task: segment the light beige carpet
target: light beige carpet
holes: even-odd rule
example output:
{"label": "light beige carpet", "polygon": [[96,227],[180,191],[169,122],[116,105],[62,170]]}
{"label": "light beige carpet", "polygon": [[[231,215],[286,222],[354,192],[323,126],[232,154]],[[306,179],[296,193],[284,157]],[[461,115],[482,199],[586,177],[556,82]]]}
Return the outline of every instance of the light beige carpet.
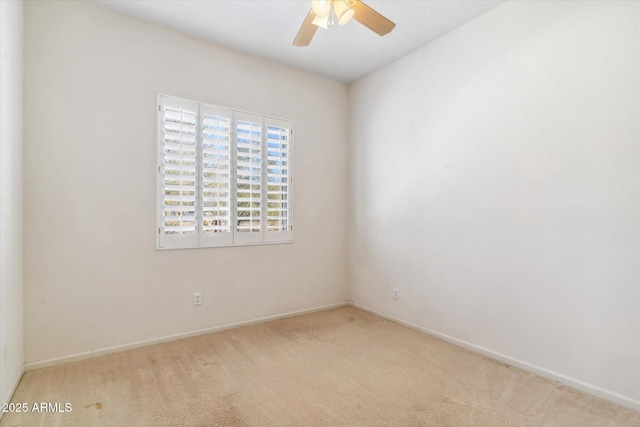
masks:
{"label": "light beige carpet", "polygon": [[0,423],[1,427],[18,426],[496,426],[640,426],[640,413],[610,403],[494,361],[429,336],[349,307],[337,309],[188,339],[26,373],[14,396],[13,402],[70,402],[73,410],[67,413],[44,413],[6,414]]}

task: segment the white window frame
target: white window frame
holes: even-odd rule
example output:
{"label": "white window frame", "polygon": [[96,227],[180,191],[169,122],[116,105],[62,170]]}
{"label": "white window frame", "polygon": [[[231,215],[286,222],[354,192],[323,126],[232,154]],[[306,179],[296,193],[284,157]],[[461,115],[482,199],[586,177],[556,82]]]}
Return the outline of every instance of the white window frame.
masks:
{"label": "white window frame", "polygon": [[[230,108],[158,93],[156,99],[157,134],[156,139],[156,250],[165,250],[243,246],[252,245],[293,244],[294,210],[294,181],[293,146],[294,124],[292,120]],[[194,234],[184,235],[162,235],[164,223],[164,132],[163,107],[165,100],[169,100],[171,105],[184,106],[197,105],[196,134],[196,230]],[[230,185],[230,233],[206,234],[202,232],[203,210],[202,193],[203,189],[202,134],[202,118],[205,111],[211,113],[230,114],[231,122],[231,150]],[[261,175],[260,232],[244,233],[237,231],[237,155],[236,126],[237,120],[259,120],[262,125],[261,140]],[[267,178],[268,168],[267,125],[281,126],[290,128],[290,138],[288,142],[288,191],[287,195],[288,217],[288,230],[268,231],[268,182]]]}

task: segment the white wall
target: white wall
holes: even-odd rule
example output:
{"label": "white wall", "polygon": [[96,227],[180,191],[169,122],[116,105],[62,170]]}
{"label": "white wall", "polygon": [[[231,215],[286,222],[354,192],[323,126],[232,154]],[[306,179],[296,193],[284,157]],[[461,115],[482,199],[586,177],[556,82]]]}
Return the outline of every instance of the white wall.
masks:
{"label": "white wall", "polygon": [[[82,2],[27,2],[25,11],[25,349],[28,363],[273,315],[346,301],[346,118],[348,89],[345,85],[220,48]],[[295,244],[165,251],[155,251],[155,148],[156,92],[292,119],[295,124]],[[203,304],[197,308],[192,305],[193,292],[202,292]]]}
{"label": "white wall", "polygon": [[[359,305],[482,348],[571,383],[640,408],[639,154],[640,132],[640,2],[528,2],[508,2],[396,62],[350,86],[350,137],[349,276],[350,298]],[[391,299],[394,286],[400,289],[400,300]]]}
{"label": "white wall", "polygon": [[[21,375],[24,358],[23,351],[23,225],[22,212],[23,194],[22,190],[23,110],[23,1],[0,1],[0,403],[8,400]],[[6,348],[6,361],[3,353]]]}

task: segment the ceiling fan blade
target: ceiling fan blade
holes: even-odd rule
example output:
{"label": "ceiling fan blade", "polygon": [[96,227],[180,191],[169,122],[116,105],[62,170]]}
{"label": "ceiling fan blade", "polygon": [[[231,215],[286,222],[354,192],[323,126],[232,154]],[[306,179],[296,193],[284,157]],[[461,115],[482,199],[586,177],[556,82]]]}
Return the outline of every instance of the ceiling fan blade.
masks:
{"label": "ceiling fan blade", "polygon": [[293,46],[303,47],[309,45],[316,32],[318,28],[316,25],[312,24],[312,22],[316,16],[311,8],[301,27],[293,42]]}
{"label": "ceiling fan blade", "polygon": [[376,33],[382,36],[392,31],[395,26],[395,24],[362,2],[358,1],[353,5],[354,13],[353,18]]}

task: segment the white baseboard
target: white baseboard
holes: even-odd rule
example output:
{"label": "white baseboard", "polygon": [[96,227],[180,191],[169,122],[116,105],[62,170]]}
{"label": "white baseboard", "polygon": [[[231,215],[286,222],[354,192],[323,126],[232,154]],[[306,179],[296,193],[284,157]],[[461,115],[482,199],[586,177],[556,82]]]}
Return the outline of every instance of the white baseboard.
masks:
{"label": "white baseboard", "polygon": [[464,348],[501,362],[524,370],[545,378],[557,381],[570,387],[584,392],[613,402],[635,410],[640,412],[640,401],[635,400],[619,394],[601,388],[596,386],[567,376],[505,355],[482,347],[432,330],[374,310],[349,301],[348,305],[402,325],[438,338]]}
{"label": "white baseboard", "polygon": [[188,332],[167,336],[116,346],[55,358],[26,363],[23,370],[27,371],[64,364],[111,354],[139,348],[202,335],[271,321],[342,307],[347,305],[347,302],[343,302],[334,304],[295,311],[239,322]]}
{"label": "white baseboard", "polygon": [[[25,372],[25,369],[24,364],[23,366],[18,373],[7,396],[3,402],[1,403],[10,403],[15,392],[21,379]],[[4,413],[0,410],[0,419],[1,419]]]}

